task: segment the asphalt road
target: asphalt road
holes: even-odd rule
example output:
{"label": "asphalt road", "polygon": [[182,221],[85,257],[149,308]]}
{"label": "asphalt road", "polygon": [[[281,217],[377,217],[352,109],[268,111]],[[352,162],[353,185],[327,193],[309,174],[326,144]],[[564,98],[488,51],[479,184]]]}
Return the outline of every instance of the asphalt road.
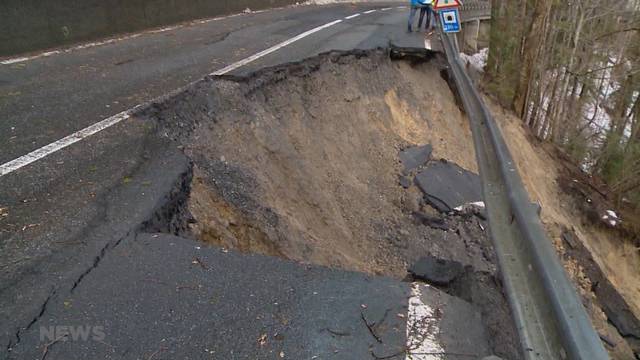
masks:
{"label": "asphalt road", "polygon": [[[13,346],[10,356],[17,359],[38,358],[45,350],[51,359],[147,359],[152,358],[179,359],[350,359],[385,358],[404,359],[407,346],[407,319],[412,322],[410,327],[423,332],[413,338],[427,337],[424,347],[414,350],[450,353],[447,359],[464,359],[486,355],[488,351],[479,313],[468,303],[424,285],[419,286],[419,294],[408,284],[385,278],[371,278],[361,274],[302,265],[262,256],[243,255],[203,246],[196,242],[171,236],[147,234],[127,237],[70,293],[54,293],[47,302],[46,314],[38,319],[37,323],[21,333],[21,342]],[[54,342],[63,332],[60,325],[73,327],[77,333],[68,335],[65,341]],[[408,301],[421,303],[423,307],[409,306]],[[78,330],[81,326],[85,331],[85,338]]]}
{"label": "asphalt road", "polygon": [[[169,358],[203,358],[207,349],[228,354],[222,358],[278,358],[281,351],[288,358],[311,358],[317,354],[332,354],[330,358],[363,358],[348,354],[349,350],[369,356],[370,349],[381,345],[363,325],[358,309],[369,303],[375,309],[391,309],[405,317],[396,316],[383,352],[406,346],[406,317],[410,287],[397,281],[304,266],[276,259],[252,258],[208,249],[201,259],[212,264],[231,258],[224,267],[211,267],[210,277],[192,273],[196,243],[178,238],[152,242],[137,235],[141,223],[155,215],[189,176],[189,162],[174,145],[158,137],[149,125],[131,118],[0,178],[0,357],[38,358],[45,353],[52,358],[69,358],[73,353],[92,358],[166,358],[169,352]],[[342,22],[312,34],[235,70],[234,74],[246,73],[263,67],[298,60],[329,50],[397,45],[423,47],[423,34],[405,32],[406,9],[397,9],[398,3],[367,5],[342,5],[293,7],[191,24],[172,29],[145,33],[98,46],[92,46],[0,66],[0,165],[106,118],[184,86],[208,74],[321,25],[338,20]],[[106,336],[102,342],[47,340],[41,331],[56,326],[102,326]],[[467,321],[468,329],[451,331],[468,333],[467,343],[483,356],[486,343],[476,321]],[[253,299],[243,284],[256,288],[262,299],[284,299],[288,309]],[[184,297],[175,289],[185,283],[212,290]],[[290,326],[274,324],[273,317],[280,312],[300,321]],[[326,329],[333,325],[354,331],[345,343],[341,330],[332,333]],[[170,285],[164,289],[139,284],[150,278]],[[466,304],[457,304],[451,314],[473,314]],[[260,346],[258,327],[269,333],[268,347]],[[435,292],[423,301],[435,307],[441,293]],[[226,329],[214,337],[207,328]],[[309,298],[318,288],[322,301]],[[282,347],[274,332],[285,334]],[[211,304],[211,298],[220,295],[223,302]],[[148,255],[132,258],[137,250]],[[441,323],[462,323],[451,318]],[[450,345],[454,351],[464,345]],[[206,358],[221,358],[209,353]]]}
{"label": "asphalt road", "polygon": [[[0,163],[4,163],[112,115],[197,80],[210,73],[318,26],[340,19],[344,21],[238,69],[235,73],[244,73],[267,66],[298,60],[326,51],[333,50],[387,46],[390,42],[422,46],[422,37],[420,33],[406,34],[404,25],[407,9],[397,9],[398,3],[373,5],[350,5],[314,7],[307,6],[293,7],[211,21],[207,23],[188,25],[173,30],[151,33],[113,43],[0,66],[0,112],[3,120],[0,124]],[[376,12],[349,19],[345,17],[371,9],[382,9],[394,6],[389,10]]]}

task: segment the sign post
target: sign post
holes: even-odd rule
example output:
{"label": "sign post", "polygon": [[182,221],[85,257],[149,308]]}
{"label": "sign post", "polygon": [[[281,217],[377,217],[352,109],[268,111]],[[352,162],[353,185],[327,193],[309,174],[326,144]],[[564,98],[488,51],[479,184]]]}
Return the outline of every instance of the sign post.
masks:
{"label": "sign post", "polygon": [[451,8],[449,9],[444,9],[439,11],[441,24],[444,32],[447,33],[452,33],[459,32],[461,28],[458,8]]}
{"label": "sign post", "polygon": [[458,0],[436,0],[434,7],[433,6],[434,10],[438,11],[440,17],[440,21],[442,28],[445,33],[451,33],[460,32],[461,28],[460,15],[458,10],[462,3]]}
{"label": "sign post", "polygon": [[462,3],[458,0],[436,0],[436,1],[433,7],[436,11],[437,10],[448,8],[458,8],[462,6]]}

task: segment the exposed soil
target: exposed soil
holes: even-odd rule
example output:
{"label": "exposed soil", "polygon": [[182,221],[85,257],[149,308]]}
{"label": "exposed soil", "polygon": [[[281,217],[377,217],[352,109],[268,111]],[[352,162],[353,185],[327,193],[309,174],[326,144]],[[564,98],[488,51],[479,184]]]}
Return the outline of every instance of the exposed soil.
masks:
{"label": "exposed soil", "polygon": [[[500,126],[505,139],[516,162],[524,183],[532,200],[541,204],[542,208],[541,218],[561,257],[568,274],[579,287],[583,300],[589,311],[593,322],[612,356],[619,359],[635,359],[631,347],[640,355],[640,325],[631,333],[614,318],[627,318],[628,323],[639,324],[640,312],[640,251],[632,241],[625,240],[619,231],[606,228],[598,218],[591,215],[584,203],[588,199],[575,197],[568,184],[579,184],[578,168],[568,169],[568,165],[555,150],[538,142],[530,135],[516,116],[506,111],[488,97],[486,101]],[[569,232],[578,242],[571,249],[562,237]],[[589,185],[582,184],[583,189]]]}
{"label": "exposed soil", "polygon": [[[406,269],[423,255],[460,262],[465,271],[452,282],[438,287],[476,305],[482,314],[494,353],[508,359],[521,359],[518,340],[496,268],[495,256],[484,221],[472,214],[461,216],[439,214],[425,202],[423,193],[410,181],[417,171],[405,175],[397,154],[408,147],[429,144],[433,146],[433,161],[445,159],[477,173],[477,169],[469,125],[441,73],[445,60],[434,54],[395,53],[392,61],[385,50],[364,52],[330,53],[301,62],[263,70],[244,78],[209,78],[142,111],[139,116],[154,120],[160,134],[175,141],[193,163],[193,169],[168,201],[168,208],[145,224],[146,229],[193,237],[218,246],[280,257],[296,261],[412,280]],[[530,138],[518,119],[487,99],[508,143],[531,198],[542,205],[542,219],[572,280],[577,284],[591,318],[605,345],[614,359],[633,359],[640,346],[640,278],[640,253],[634,243],[617,238],[615,233],[594,221],[572,189],[577,172],[569,169],[554,152]]]}
{"label": "exposed soil", "polygon": [[413,184],[406,190],[399,182],[402,169],[397,152],[410,146],[432,144],[434,161],[444,158],[476,173],[477,169],[468,121],[456,104],[446,82],[440,75],[444,59],[430,53],[421,60],[392,61],[385,50],[367,52],[329,53],[299,63],[263,70],[246,78],[207,78],[183,92],[151,106],[139,115],[155,121],[161,134],[174,140],[193,161],[194,168],[188,201],[181,210],[187,212],[188,231],[175,226],[169,228],[219,246],[355,271],[405,278],[408,266],[425,254],[458,261],[465,267],[464,275],[442,289],[476,304],[482,313],[494,353],[508,359],[521,359],[518,339],[496,269],[494,253],[483,221],[472,215],[443,217],[447,231],[425,225],[416,212],[442,218],[424,203],[422,193]]}
{"label": "exposed soil", "polygon": [[[404,62],[391,62],[384,51],[373,53],[333,54],[280,68],[266,70],[247,79],[205,80],[190,90],[156,106],[154,116],[165,127],[162,131],[178,141],[195,164],[194,178],[188,207],[196,222],[190,228],[197,238],[223,246],[370,273],[404,276],[408,264],[414,260],[418,249],[452,256],[456,249],[437,243],[421,244],[413,239],[420,238],[414,218],[406,215],[419,209],[421,193],[414,187],[406,190],[399,186],[398,177],[401,172],[397,151],[412,145],[430,143],[434,145],[434,157],[447,158],[470,170],[476,169],[468,125],[462,113],[441,89],[448,86],[439,76],[440,66],[429,63],[413,66]],[[474,258],[463,251],[455,256],[469,256],[465,263],[472,263]],[[406,256],[398,254],[398,249],[405,249]]]}

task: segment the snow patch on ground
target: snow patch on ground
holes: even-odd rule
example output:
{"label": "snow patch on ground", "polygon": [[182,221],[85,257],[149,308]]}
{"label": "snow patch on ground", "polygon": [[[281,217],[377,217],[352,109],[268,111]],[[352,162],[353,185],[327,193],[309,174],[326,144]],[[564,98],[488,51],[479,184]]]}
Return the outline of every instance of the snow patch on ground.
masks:
{"label": "snow patch on ground", "polygon": [[485,203],[481,201],[477,202],[473,202],[463,205],[459,206],[453,209],[459,212],[461,212],[467,209],[473,209],[473,208],[481,210],[485,208]]}
{"label": "snow patch on ground", "polygon": [[606,214],[602,216],[602,220],[609,225],[609,226],[614,227],[619,223],[620,223],[620,219],[616,213],[612,210],[606,210]]}
{"label": "snow patch on ground", "polygon": [[470,66],[474,69],[479,72],[483,72],[485,67],[487,63],[488,55],[488,48],[482,48],[479,52],[472,55],[468,55],[463,53],[460,54],[460,58],[465,66]]}

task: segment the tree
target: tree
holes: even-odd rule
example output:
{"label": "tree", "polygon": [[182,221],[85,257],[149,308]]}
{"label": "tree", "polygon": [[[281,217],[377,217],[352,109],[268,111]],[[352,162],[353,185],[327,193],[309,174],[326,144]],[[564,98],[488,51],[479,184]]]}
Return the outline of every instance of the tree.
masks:
{"label": "tree", "polygon": [[567,152],[583,168],[608,180],[615,199],[634,196],[640,201],[640,44],[640,0],[625,0],[620,7],[605,7],[600,0],[572,0],[568,1],[546,0],[493,0],[491,37],[486,79],[489,91],[493,92],[504,106],[511,107],[541,140],[554,142]]}

